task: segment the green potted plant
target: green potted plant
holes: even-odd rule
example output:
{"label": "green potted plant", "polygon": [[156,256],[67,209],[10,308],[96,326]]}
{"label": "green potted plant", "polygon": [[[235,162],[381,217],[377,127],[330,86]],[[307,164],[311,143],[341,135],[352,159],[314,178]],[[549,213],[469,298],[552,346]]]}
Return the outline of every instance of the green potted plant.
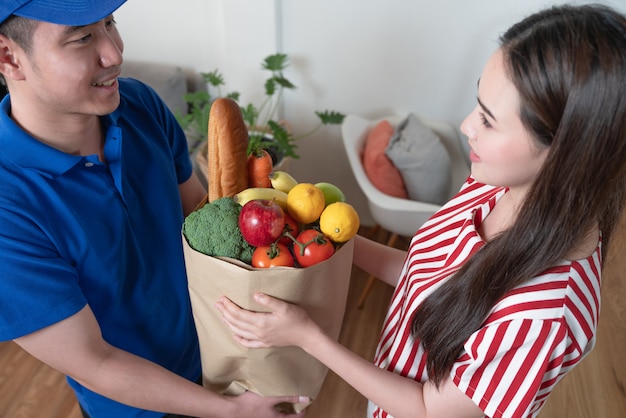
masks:
{"label": "green potted plant", "polygon": [[[344,114],[334,111],[315,112],[319,120],[319,124],[311,131],[295,136],[286,123],[276,120],[276,115],[285,89],[292,90],[296,88],[284,75],[284,70],[289,66],[288,55],[277,53],[265,58],[262,64],[262,69],[269,71],[270,75],[264,83],[265,93],[263,101],[257,105],[250,103],[246,105],[240,105],[244,120],[249,128],[249,135],[248,154],[261,152],[265,150],[271,155],[275,165],[284,157],[298,158],[296,141],[312,134],[323,125],[332,124],[341,124],[344,118]],[[239,102],[240,93],[235,91],[223,94],[222,89],[226,84],[223,76],[217,69],[209,73],[201,73],[208,86],[208,91],[185,94],[184,99],[189,105],[189,113],[185,115],[177,114],[177,118],[182,127],[191,135],[206,136],[211,105],[214,100],[220,97],[228,97]]]}

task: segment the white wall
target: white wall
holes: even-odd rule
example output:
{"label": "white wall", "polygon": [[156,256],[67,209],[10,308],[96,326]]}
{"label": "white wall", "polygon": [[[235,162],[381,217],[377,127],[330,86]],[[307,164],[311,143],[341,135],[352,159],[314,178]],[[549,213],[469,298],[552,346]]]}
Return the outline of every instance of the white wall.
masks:
{"label": "white wall", "polygon": [[[283,117],[290,121],[296,134],[312,128],[317,120],[313,111],[329,109],[375,117],[393,113],[416,112],[426,117],[444,119],[457,126],[474,106],[477,80],[487,59],[496,47],[497,37],[510,25],[532,11],[556,3],[548,0],[320,0],[148,0],[129,0],[115,14],[126,45],[125,57],[179,63],[205,72],[220,68],[230,88],[242,92],[244,102],[258,98],[262,93],[262,83],[266,74],[259,70],[262,59],[273,52],[287,52],[291,59],[291,68],[287,75],[299,88],[287,93],[284,100]],[[338,126],[324,129],[299,142],[301,159],[292,163],[290,171],[301,181],[330,181],[344,189],[349,200],[357,206],[366,225],[370,221],[363,198],[348,167]],[[599,0],[608,5],[626,13],[626,0]],[[561,1],[567,3],[578,4],[584,1]]]}

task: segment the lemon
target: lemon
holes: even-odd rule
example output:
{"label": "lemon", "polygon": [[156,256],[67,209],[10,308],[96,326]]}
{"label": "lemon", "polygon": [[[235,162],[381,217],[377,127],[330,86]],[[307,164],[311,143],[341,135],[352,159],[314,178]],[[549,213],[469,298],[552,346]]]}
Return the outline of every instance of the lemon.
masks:
{"label": "lemon", "polygon": [[287,199],[287,209],[289,213],[295,220],[305,224],[313,223],[318,220],[325,207],[325,198],[323,192],[313,184],[309,183],[299,183],[288,192]]}
{"label": "lemon", "polygon": [[356,235],[360,225],[360,220],[357,212],[352,205],[345,202],[335,202],[327,206],[322,213],[320,217],[320,230],[333,241],[338,243],[348,241]]}

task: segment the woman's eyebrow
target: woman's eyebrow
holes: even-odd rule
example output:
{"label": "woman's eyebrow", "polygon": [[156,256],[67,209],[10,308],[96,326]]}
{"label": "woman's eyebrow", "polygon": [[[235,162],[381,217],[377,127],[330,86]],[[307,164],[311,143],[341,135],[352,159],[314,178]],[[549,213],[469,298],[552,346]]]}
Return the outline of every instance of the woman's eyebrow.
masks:
{"label": "woman's eyebrow", "polygon": [[495,122],[496,120],[496,119],[490,110],[481,102],[480,98],[477,97],[477,101],[480,106],[486,114],[490,116]]}
{"label": "woman's eyebrow", "polygon": [[[496,120],[491,111],[483,104],[478,96],[477,97],[477,101],[480,106],[486,114],[490,116],[495,122]],[[477,81],[477,90],[480,84],[480,76]]]}

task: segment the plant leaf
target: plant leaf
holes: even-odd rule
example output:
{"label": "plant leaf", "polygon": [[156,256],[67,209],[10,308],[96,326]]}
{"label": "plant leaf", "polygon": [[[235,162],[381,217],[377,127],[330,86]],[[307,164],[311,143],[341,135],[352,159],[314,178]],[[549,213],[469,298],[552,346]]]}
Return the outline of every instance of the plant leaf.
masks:
{"label": "plant leaf", "polygon": [[272,120],[271,119],[268,123],[273,136],[273,140],[276,144],[278,149],[280,149],[284,154],[284,156],[288,156],[296,159],[300,156],[294,151],[297,147],[294,141],[293,137],[283,126]]}
{"label": "plant leaf", "polygon": [[268,96],[272,96],[275,94],[276,90],[276,85],[275,80],[273,77],[266,80],[265,85],[265,94]]}
{"label": "plant leaf", "polygon": [[236,101],[239,101],[240,93],[238,92],[230,92],[232,93],[228,93],[225,97],[230,98]]}
{"label": "plant leaf", "polygon": [[183,130],[189,128],[193,121],[193,115],[190,113],[183,115],[181,114],[179,110],[177,110],[175,114],[175,116],[178,122]]}
{"label": "plant leaf", "polygon": [[223,76],[217,69],[212,72],[208,73],[201,73],[202,76],[206,82],[215,87],[222,86],[220,85],[225,85],[225,82]]}
{"label": "plant leaf", "polygon": [[[287,54],[277,53],[266,57],[261,65],[263,69],[271,71],[271,75],[264,83],[266,98],[257,106],[248,103],[245,107],[240,105],[244,121],[248,127],[260,131],[249,134],[249,153],[251,148],[260,149],[273,149],[284,156],[299,158],[296,152],[296,140],[311,135],[323,125],[332,124],[342,124],[345,115],[334,111],[315,112],[322,122],[310,131],[296,136],[273,120],[282,97],[283,89],[296,89],[296,86],[283,76],[283,72],[289,65],[289,58]],[[223,76],[217,69],[208,73],[200,73],[207,84],[208,90],[185,94],[184,99],[188,105],[188,115],[175,115],[180,124],[187,130],[194,131],[199,134],[206,135],[211,106],[214,99],[211,95],[211,87],[215,87],[215,96],[231,98],[239,103],[240,95],[237,91],[223,95],[220,88],[226,84]],[[271,137],[264,136],[263,132],[271,133]]]}
{"label": "plant leaf", "polygon": [[209,102],[211,98],[209,93],[205,91],[196,91],[198,92],[186,93],[183,97],[185,101],[193,106],[201,106]]}
{"label": "plant leaf", "polygon": [[279,76],[274,76],[273,78],[274,82],[280,85],[281,87],[290,89],[294,89],[296,88],[294,84],[293,84],[287,79],[281,75]]}
{"label": "plant leaf", "polygon": [[249,127],[253,127],[258,117],[259,112],[257,108],[252,104],[251,103],[244,107],[241,107],[243,118],[245,122]]}
{"label": "plant leaf", "polygon": [[262,64],[262,68],[272,71],[280,71],[288,67],[288,58],[287,54],[276,53],[265,58]]}
{"label": "plant leaf", "polygon": [[345,118],[344,114],[334,111],[326,111],[322,112],[316,111],[316,114],[324,125],[329,124],[341,124]]}

